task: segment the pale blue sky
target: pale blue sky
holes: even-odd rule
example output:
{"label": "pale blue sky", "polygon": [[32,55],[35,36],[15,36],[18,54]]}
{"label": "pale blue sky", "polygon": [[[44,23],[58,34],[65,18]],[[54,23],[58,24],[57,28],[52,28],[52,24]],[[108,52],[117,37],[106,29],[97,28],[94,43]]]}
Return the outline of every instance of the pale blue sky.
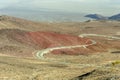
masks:
{"label": "pale blue sky", "polygon": [[90,13],[97,13],[105,15],[112,15],[118,13],[120,13],[120,0],[0,0],[0,9],[8,7],[23,7],[27,9],[34,9],[45,8],[55,10],[65,11],[74,12]]}

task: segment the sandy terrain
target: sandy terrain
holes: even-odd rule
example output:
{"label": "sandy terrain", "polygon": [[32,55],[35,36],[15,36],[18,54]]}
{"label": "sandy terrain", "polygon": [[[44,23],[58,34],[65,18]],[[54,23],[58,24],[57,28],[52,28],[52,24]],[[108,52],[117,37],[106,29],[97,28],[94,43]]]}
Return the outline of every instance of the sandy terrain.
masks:
{"label": "sandy terrain", "polygon": [[[114,80],[118,80],[120,79],[119,66],[120,68],[119,62],[120,64],[119,58],[120,60],[120,56],[119,54],[103,53],[104,54],[99,54],[86,56],[82,55],[78,56],[64,56],[58,55],[52,56],[43,60],[40,60],[28,58],[23,58],[25,59],[13,57],[7,56],[0,56],[0,80],[6,79],[7,80],[57,80],[68,80],[73,79],[78,76],[80,76],[87,73],[92,71],[95,70],[95,72],[90,74],[91,75],[84,76],[83,79],[79,79],[82,80],[104,80],[109,79],[108,80],[112,79],[113,78],[117,78]],[[101,79],[105,77],[106,79],[105,79]],[[114,65],[112,64],[115,63]],[[109,58],[108,56],[109,54]],[[75,80],[77,80],[76,78]]]}
{"label": "sandy terrain", "polygon": [[[7,16],[1,16],[0,19],[0,80],[120,80],[120,40],[106,38],[100,37],[91,37],[89,36],[82,40],[78,40],[78,35],[83,34],[97,34],[113,36],[119,37],[120,27],[120,22],[118,21],[102,21],[80,22],[74,22],[52,23],[47,23],[35,22]],[[45,43],[49,41],[55,44],[52,44],[53,47],[56,47],[56,43],[58,47],[58,45],[59,41],[62,46],[67,45],[80,44],[84,44],[86,39],[91,39],[96,41],[97,43],[96,45],[88,46],[85,50],[84,48],[74,49],[78,55],[74,55],[58,54],[56,55],[51,53],[54,53],[54,51],[45,55],[44,54],[45,59],[38,59],[35,55],[35,51],[37,50],[41,50],[48,46],[48,44],[44,46]],[[44,36],[40,37],[41,33],[38,33],[38,31],[50,32],[50,34],[46,33],[41,35],[47,36],[47,40]],[[56,35],[51,36],[51,31]],[[44,40],[40,41],[42,37],[43,38],[44,38],[46,42],[44,42]],[[55,51],[55,53],[59,53],[62,52],[57,50],[57,51]],[[28,31],[30,35],[26,37],[26,33],[28,33]],[[41,42],[44,43],[42,48],[41,46]],[[71,35],[69,36],[67,36],[68,38],[66,38],[65,34],[66,35]],[[58,37],[61,33],[62,37]],[[67,49],[63,50],[62,51],[67,51],[65,50]],[[72,49],[69,51],[73,51]],[[73,37],[69,38],[70,36]],[[37,30],[37,35],[36,33]],[[75,37],[74,39],[73,36]]]}

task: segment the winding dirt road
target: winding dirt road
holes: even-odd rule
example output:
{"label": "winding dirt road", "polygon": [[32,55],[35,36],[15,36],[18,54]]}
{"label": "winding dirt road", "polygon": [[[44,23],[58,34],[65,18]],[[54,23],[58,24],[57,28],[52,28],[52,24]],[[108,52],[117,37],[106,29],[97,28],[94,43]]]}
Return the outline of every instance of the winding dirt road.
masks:
{"label": "winding dirt road", "polygon": [[[45,54],[47,54],[51,52],[52,51],[62,49],[66,49],[79,48],[81,47],[86,48],[88,46],[96,44],[96,41],[92,40],[90,41],[93,43],[89,44],[83,45],[69,46],[57,47],[53,48],[49,48],[41,50],[38,50],[35,54],[35,56],[39,59],[43,59]],[[81,38],[88,36],[95,36],[98,37],[96,36],[101,37],[105,37],[113,39],[120,39],[119,37],[109,36],[105,35],[93,34],[82,34],[80,35],[79,36],[79,37],[83,37]]]}
{"label": "winding dirt road", "polygon": [[88,46],[96,44],[97,43],[93,40],[90,41],[93,43],[89,44],[83,45],[69,46],[57,47],[53,48],[49,48],[37,51],[36,54],[35,54],[38,59],[43,59],[45,54],[50,53],[52,51],[62,49],[67,49],[80,48],[81,47],[86,48]]}

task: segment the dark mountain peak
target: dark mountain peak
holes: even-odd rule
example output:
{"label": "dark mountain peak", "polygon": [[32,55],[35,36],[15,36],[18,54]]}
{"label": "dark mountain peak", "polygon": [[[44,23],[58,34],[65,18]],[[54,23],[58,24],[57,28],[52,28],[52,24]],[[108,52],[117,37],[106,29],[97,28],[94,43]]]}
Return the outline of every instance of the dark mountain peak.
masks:
{"label": "dark mountain peak", "polygon": [[120,13],[115,15],[114,15],[108,18],[111,20],[120,20]]}
{"label": "dark mountain peak", "polygon": [[108,18],[99,14],[89,14],[84,17],[87,17],[98,20],[104,20],[108,19]]}

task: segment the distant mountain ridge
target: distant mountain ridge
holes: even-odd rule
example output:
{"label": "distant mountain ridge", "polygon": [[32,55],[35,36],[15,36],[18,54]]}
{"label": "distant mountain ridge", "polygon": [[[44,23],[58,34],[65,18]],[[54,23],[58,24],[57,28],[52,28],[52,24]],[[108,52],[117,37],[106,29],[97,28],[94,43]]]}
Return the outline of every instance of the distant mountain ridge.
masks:
{"label": "distant mountain ridge", "polygon": [[81,13],[70,12],[64,11],[54,10],[41,8],[39,9],[32,9],[20,8],[16,7],[18,8],[12,7],[8,7],[6,8],[0,9],[0,15],[6,15],[18,17],[34,21],[47,22],[45,21],[50,22],[65,22],[72,21],[74,22],[78,21],[76,22],[81,21],[85,21],[90,19],[88,18],[83,16],[87,15],[81,12]]}
{"label": "distant mountain ridge", "polygon": [[117,15],[114,15],[110,17],[109,18],[109,19],[114,20],[120,20],[120,14],[115,14]]}
{"label": "distant mountain ridge", "polygon": [[118,14],[111,16],[107,17],[99,14],[89,14],[84,17],[86,17],[91,18],[97,20],[120,20],[120,14]]}
{"label": "distant mountain ridge", "polygon": [[84,17],[88,17],[94,19],[100,20],[104,20],[108,19],[108,18],[99,14],[89,14]]}

